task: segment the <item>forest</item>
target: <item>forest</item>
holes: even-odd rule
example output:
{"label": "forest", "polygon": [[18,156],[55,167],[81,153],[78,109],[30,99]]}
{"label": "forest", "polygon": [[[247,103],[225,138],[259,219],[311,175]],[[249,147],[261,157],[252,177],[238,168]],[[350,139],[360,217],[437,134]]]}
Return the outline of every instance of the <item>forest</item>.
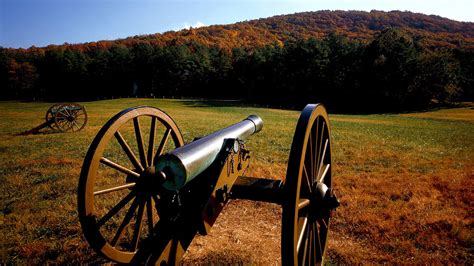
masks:
{"label": "forest", "polygon": [[[464,31],[455,35],[464,37],[449,45],[436,45],[435,38],[428,42],[409,27],[397,27],[393,22],[372,28],[372,33],[354,38],[340,30],[329,31],[322,34],[303,35],[276,39],[260,37],[266,41],[253,40],[254,45],[219,42],[204,42],[198,38],[185,38],[198,32],[211,31],[215,26],[164,34],[158,39],[151,36],[141,36],[113,41],[104,41],[82,44],[51,45],[43,48],[32,47],[28,49],[0,48],[0,100],[34,100],[57,101],[94,100],[115,97],[186,97],[216,99],[233,99],[245,102],[285,108],[299,108],[309,102],[322,102],[331,110],[338,112],[392,112],[428,109],[474,99],[474,56],[472,23],[446,24],[456,30],[455,26]],[[219,28],[239,26],[241,34],[247,32],[259,32],[263,19]],[[279,24],[288,28],[288,21],[294,21],[289,16],[268,18],[265,25],[278,19],[284,22]],[[432,34],[446,41],[448,34],[433,26]],[[298,17],[306,18],[307,12]],[[345,29],[340,25],[335,25],[340,29]]]}

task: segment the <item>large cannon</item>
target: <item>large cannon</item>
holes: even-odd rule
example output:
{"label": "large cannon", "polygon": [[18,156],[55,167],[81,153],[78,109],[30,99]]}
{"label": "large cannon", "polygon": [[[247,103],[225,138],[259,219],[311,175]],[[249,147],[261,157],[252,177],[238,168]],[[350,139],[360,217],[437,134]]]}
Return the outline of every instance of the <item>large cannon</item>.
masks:
{"label": "large cannon", "polygon": [[292,143],[285,181],[244,176],[249,165],[250,155],[244,144],[245,139],[263,129],[263,121],[253,114],[242,121],[185,145],[181,133],[174,121],[165,112],[153,107],[136,107],[127,109],[117,114],[103,126],[91,144],[84,161],[80,177],[78,193],[78,213],[85,237],[93,249],[102,256],[119,263],[176,265],[197,233],[206,235],[229,199],[246,199],[276,203],[283,207],[281,245],[282,261],[284,265],[322,264],[326,250],[331,213],[340,204],[332,190],[330,128],[326,109],[321,105],[310,104],[305,107],[298,121]]}

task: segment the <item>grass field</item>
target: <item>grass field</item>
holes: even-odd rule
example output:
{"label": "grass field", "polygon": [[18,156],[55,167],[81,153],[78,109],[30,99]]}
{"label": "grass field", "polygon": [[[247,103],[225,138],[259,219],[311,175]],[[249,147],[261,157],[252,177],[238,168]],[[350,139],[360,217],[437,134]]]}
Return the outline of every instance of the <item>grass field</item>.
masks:
{"label": "grass field", "polygon": [[[424,113],[395,115],[330,115],[333,146],[333,171],[334,187],[342,203],[332,220],[328,251],[329,263],[472,264],[474,259],[474,110],[472,106]],[[46,129],[40,134],[25,136],[14,135],[40,124],[50,103],[0,102],[0,235],[1,247],[0,262],[25,264],[97,262],[101,261],[88,246],[82,235],[76,212],[77,182],[83,159],[90,143],[103,124],[120,110],[136,105],[152,105],[166,111],[178,124],[186,142],[241,120],[250,114],[259,114],[264,120],[264,130],[250,139],[247,146],[253,153],[249,175],[279,179],[284,178],[292,138],[299,112],[260,108],[224,106],[210,102],[175,100],[122,99],[96,102],[84,102],[89,115],[89,121],[83,132],[59,134]],[[235,200],[227,206],[210,235],[196,238],[184,259],[186,263],[221,263],[274,264],[280,262],[280,242],[281,210],[277,205]]]}

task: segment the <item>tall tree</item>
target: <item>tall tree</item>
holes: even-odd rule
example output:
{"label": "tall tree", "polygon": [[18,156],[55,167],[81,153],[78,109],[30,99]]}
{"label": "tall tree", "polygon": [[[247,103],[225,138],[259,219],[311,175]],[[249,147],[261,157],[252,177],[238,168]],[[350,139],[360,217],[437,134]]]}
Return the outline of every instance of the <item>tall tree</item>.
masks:
{"label": "tall tree", "polygon": [[35,100],[35,94],[34,88],[36,84],[38,76],[36,69],[33,65],[28,62],[21,63],[15,62],[17,61],[13,59],[8,62],[6,67],[8,74],[8,89],[14,98],[20,98],[32,100]]}
{"label": "tall tree", "polygon": [[364,64],[363,81],[360,101],[365,104],[367,108],[376,110],[393,111],[402,109],[407,99],[409,86],[412,82],[414,70],[416,63],[416,56],[417,52],[413,40],[409,36],[398,30],[392,29],[386,29],[381,32],[367,47],[363,56]]}

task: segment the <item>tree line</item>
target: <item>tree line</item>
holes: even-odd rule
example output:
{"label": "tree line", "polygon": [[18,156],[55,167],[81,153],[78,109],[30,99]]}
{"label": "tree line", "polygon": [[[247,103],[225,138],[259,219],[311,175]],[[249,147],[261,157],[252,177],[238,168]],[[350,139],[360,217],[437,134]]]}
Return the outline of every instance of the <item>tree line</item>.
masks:
{"label": "tree line", "polygon": [[41,48],[19,49],[0,48],[0,96],[2,100],[14,99],[59,101],[94,100],[106,97],[195,97],[217,99],[238,99],[246,102],[291,108],[298,108],[309,102],[323,102],[332,110],[344,112],[386,112],[424,109],[474,99],[474,50],[461,48],[430,50],[424,48],[404,32],[394,29],[384,29],[369,42],[351,41],[336,34],[330,34],[324,38],[291,41],[254,48],[236,48],[228,50],[195,42],[158,45],[148,41],[137,41],[128,45],[116,43],[106,46],[88,46],[86,50],[66,45]]}

